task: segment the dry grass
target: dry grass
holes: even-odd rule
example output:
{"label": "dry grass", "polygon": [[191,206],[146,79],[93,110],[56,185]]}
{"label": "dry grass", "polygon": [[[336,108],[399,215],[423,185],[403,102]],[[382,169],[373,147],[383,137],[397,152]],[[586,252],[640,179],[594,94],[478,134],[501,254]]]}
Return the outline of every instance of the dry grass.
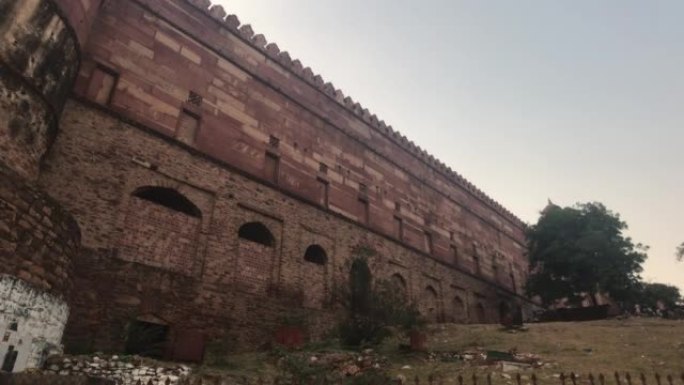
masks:
{"label": "dry grass", "polygon": [[[497,325],[463,325],[449,324],[432,326],[429,330],[429,350],[436,352],[462,352],[472,350],[488,350],[507,351],[514,349],[522,353],[532,353],[539,356],[546,365],[534,370],[542,385],[555,385],[561,383],[555,378],[560,373],[600,373],[609,374],[616,372],[676,374],[684,372],[684,321],[672,321],[653,319],[629,319],[574,323],[527,324],[527,331],[513,333],[503,330]],[[456,379],[459,374],[467,378],[474,373],[494,373],[493,385],[503,385],[515,383],[508,374],[502,375],[499,366],[484,366],[458,360],[445,361],[429,358],[427,354],[414,354],[400,353],[397,348],[402,339],[396,338],[386,342],[376,350],[388,359],[387,367],[393,375],[402,375],[408,379],[418,376],[424,379],[431,374],[441,377],[444,384],[457,384]],[[250,353],[226,357],[227,366],[213,369],[221,372],[250,376],[276,374],[275,361],[269,353]],[[532,370],[524,370],[523,375],[524,385],[528,384]],[[317,351],[311,350],[310,355]]]}
{"label": "dry grass", "polygon": [[[590,373],[637,372],[666,374],[684,372],[684,321],[673,321],[654,319],[628,319],[573,323],[548,323],[527,325],[527,331],[514,333],[503,331],[497,325],[438,325],[430,329],[430,349],[434,351],[463,351],[477,349],[507,351],[514,349],[522,353],[532,353],[540,356],[545,365],[535,371],[541,379],[548,378],[561,372]],[[478,367],[462,362],[438,363],[415,360],[411,370],[399,370],[394,373],[405,372],[424,376],[430,373],[440,373],[448,377],[460,373],[468,376],[474,372],[491,371],[495,368]]]}

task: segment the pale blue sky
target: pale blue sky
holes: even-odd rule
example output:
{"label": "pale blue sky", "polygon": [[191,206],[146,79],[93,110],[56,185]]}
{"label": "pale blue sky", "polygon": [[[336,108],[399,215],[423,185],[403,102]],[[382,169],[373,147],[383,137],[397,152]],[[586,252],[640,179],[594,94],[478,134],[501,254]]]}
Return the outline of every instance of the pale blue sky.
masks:
{"label": "pale blue sky", "polygon": [[684,175],[680,169],[684,162],[684,22],[684,1],[678,0],[421,0],[229,0],[217,2],[292,55],[401,132],[452,167],[528,223],[535,223],[548,198],[561,206],[593,200],[602,202],[628,222],[633,240],[652,246],[643,276],[648,280],[675,284],[684,290],[684,263],[675,263],[674,249],[684,238]]}

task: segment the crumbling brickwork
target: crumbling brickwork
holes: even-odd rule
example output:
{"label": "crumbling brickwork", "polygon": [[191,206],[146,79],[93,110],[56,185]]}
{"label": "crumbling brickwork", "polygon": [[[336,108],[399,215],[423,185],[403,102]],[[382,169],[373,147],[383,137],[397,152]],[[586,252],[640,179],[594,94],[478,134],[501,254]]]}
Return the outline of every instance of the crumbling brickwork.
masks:
{"label": "crumbling brickwork", "polygon": [[4,169],[0,165],[0,266],[0,274],[7,274],[15,276],[38,289],[62,296],[67,296],[72,286],[71,279],[72,259],[78,252],[80,233],[75,220],[58,204],[24,181],[16,174]]}
{"label": "crumbling brickwork", "polygon": [[73,217],[45,192],[35,186],[41,162],[57,134],[58,118],[71,90],[80,64],[80,38],[85,36],[86,28],[79,37],[71,23],[87,26],[86,18],[98,9],[99,0],[73,1],[19,0],[0,1],[0,336],[0,359],[3,371],[14,371],[40,366],[46,355],[60,350],[62,335],[69,311],[66,299],[72,286],[72,262],[79,251],[80,230]]}
{"label": "crumbling brickwork", "polygon": [[[48,132],[30,157],[12,140],[0,141],[3,159],[31,178],[75,218],[81,230],[81,249],[76,253],[67,341],[71,349],[124,350],[130,325],[137,321],[168,326],[170,345],[176,336],[199,332],[209,338],[225,340],[233,348],[262,346],[292,309],[304,309],[309,315],[309,332],[313,339],[333,327],[337,309],[330,301],[336,286],[346,284],[350,266],[360,247],[373,251],[368,259],[374,279],[394,279],[431,322],[496,322],[502,308],[530,304],[520,291],[527,274],[523,223],[485,194],[307,68],[217,6],[201,0],[52,1],[29,0],[53,10],[68,40],[63,82],[55,96],[36,98],[36,113],[25,114],[26,118],[40,117],[36,130]],[[24,104],[5,97],[17,117]],[[3,92],[13,92],[11,85],[3,85]],[[42,100],[56,100],[52,108]]]}

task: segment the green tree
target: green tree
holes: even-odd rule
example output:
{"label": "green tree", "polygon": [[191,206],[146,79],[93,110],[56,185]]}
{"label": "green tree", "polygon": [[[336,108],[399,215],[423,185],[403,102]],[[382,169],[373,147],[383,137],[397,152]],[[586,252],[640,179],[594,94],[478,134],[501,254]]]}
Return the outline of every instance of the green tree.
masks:
{"label": "green tree", "polygon": [[530,227],[527,232],[530,264],[532,272],[526,286],[528,294],[540,296],[544,304],[548,305],[557,300],[567,298],[571,304],[580,304],[585,295],[590,295],[596,304],[596,293],[609,293],[614,300],[625,303],[633,301],[638,294],[641,266],[646,258],[647,247],[634,243],[622,233],[627,229],[627,224],[620,219],[619,215],[610,211],[601,203],[587,203],[563,208],[550,203],[543,211],[537,224]]}
{"label": "green tree", "polygon": [[677,248],[675,253],[677,260],[681,262],[682,261],[684,260],[684,242],[682,242]]}
{"label": "green tree", "polygon": [[659,300],[668,308],[671,309],[681,300],[681,295],[679,289],[675,286],[659,283],[644,283],[641,290],[640,300],[640,304],[655,309]]}

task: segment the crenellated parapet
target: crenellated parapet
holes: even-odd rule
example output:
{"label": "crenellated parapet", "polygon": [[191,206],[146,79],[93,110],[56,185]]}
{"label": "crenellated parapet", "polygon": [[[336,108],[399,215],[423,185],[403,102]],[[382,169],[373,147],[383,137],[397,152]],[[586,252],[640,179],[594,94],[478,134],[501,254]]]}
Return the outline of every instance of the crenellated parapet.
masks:
{"label": "crenellated parapet", "polygon": [[213,4],[208,0],[186,0],[207,15],[221,23],[221,25],[264,54],[270,59],[292,73],[354,115],[371,128],[428,165],[433,170],[441,174],[459,186],[520,228],[525,228],[524,222],[461,175],[455,171],[379,118],[359,103],[319,75],[314,72],[310,67],[306,67],[297,59],[293,59],[287,51],[282,51],[276,43],[269,42],[263,34],[257,34],[249,24],[242,24],[236,15],[228,14],[222,6]]}

